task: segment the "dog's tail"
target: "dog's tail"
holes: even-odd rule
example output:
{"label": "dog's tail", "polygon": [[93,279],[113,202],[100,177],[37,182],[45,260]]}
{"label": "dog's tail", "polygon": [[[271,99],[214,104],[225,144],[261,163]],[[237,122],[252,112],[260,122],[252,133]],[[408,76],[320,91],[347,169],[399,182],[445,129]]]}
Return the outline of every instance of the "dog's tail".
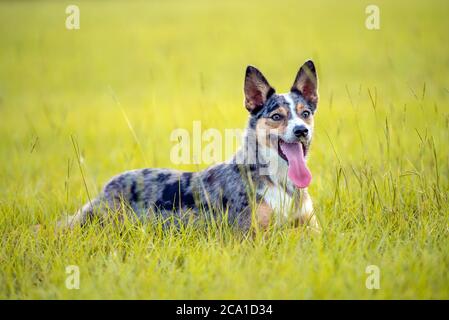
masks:
{"label": "dog's tail", "polygon": [[100,201],[98,197],[87,203],[73,215],[67,215],[65,216],[57,222],[56,229],[59,230],[72,229],[78,226],[84,226],[88,220],[92,219],[97,211],[98,211],[100,206]]}
{"label": "dog's tail", "polygon": [[[78,226],[82,227],[91,219],[93,218],[96,213],[100,210],[100,198],[95,198],[94,200],[90,201],[86,204],[73,215],[64,215],[64,217],[57,221],[55,231],[57,232],[61,231],[70,230]],[[42,224],[38,224],[31,227],[35,233],[42,229]]]}

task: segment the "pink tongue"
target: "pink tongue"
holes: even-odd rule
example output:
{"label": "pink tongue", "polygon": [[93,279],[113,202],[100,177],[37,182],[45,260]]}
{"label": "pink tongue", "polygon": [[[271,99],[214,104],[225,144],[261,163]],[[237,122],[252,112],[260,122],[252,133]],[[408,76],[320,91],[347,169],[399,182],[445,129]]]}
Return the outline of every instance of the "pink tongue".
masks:
{"label": "pink tongue", "polygon": [[280,147],[282,151],[288,160],[288,176],[298,188],[306,188],[310,184],[312,176],[309,170],[306,165],[304,155],[303,148],[301,143],[281,143]]}

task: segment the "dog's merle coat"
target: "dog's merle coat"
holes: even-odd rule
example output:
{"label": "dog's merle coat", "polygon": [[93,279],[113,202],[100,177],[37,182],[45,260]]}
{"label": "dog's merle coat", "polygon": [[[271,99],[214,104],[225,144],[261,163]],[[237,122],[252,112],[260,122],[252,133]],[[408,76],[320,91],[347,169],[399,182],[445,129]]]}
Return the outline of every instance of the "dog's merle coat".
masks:
{"label": "dog's merle coat", "polygon": [[217,164],[199,172],[185,172],[168,169],[143,169],[128,171],[113,178],[107,183],[99,196],[92,201],[87,203],[78,214],[79,223],[83,224],[90,218],[96,215],[100,217],[110,211],[131,210],[139,218],[145,220],[152,217],[165,219],[171,222],[183,222],[194,221],[205,218],[204,212],[215,214],[222,214],[226,212],[229,223],[245,229],[249,228],[251,221],[251,201],[260,201],[261,199],[254,191],[262,188],[267,178],[259,175],[260,169],[258,164],[243,164],[236,160],[243,154],[237,153],[230,162]]}
{"label": "dog's merle coat", "polygon": [[[281,179],[274,174],[261,174],[268,164],[260,159],[258,138],[256,128],[259,121],[278,108],[290,108],[289,104],[299,105],[313,113],[317,106],[316,76],[314,64],[309,60],[300,69],[290,93],[282,95],[277,94],[258,70],[253,67],[248,67],[245,80],[245,104],[250,114],[246,136],[242,147],[231,160],[210,167],[201,172],[184,172],[167,169],[144,169],[128,171],[113,178],[107,183],[99,196],[88,203],[65,223],[71,226],[82,225],[92,217],[106,218],[111,212],[122,213],[142,220],[153,219],[161,219],[172,222],[200,221],[211,216],[215,219],[226,217],[229,223],[245,230],[251,226],[254,206],[260,203],[266,204],[264,211],[272,211],[276,208],[270,208],[270,201],[266,195],[267,187],[284,192],[287,197],[298,197],[299,193],[291,183],[287,182],[281,186]],[[302,195],[308,200],[308,192],[304,189]],[[311,211],[311,202],[305,210]],[[294,111],[290,110],[289,122]],[[306,143],[307,147],[310,143],[310,138]]]}

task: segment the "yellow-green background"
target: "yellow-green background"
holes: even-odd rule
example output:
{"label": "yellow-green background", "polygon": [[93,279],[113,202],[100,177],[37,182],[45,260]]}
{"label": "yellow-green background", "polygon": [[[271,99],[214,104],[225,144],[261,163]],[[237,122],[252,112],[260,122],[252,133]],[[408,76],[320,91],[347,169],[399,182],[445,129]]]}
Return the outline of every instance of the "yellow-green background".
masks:
{"label": "yellow-green background", "polygon": [[[9,298],[339,298],[449,298],[448,218],[449,58],[449,3],[445,1],[167,1],[6,1],[0,3],[0,298]],[[203,128],[244,128],[248,116],[243,106],[242,86],[245,67],[250,63],[259,67],[279,93],[288,90],[300,65],[309,57],[315,61],[320,81],[320,102],[316,118],[315,136],[309,163],[314,178],[310,190],[324,232],[314,236],[300,228],[284,227],[243,241],[229,232],[188,230],[163,235],[149,226],[128,227],[123,231],[95,226],[56,236],[51,228],[63,212],[72,213],[88,199],[70,136],[78,143],[89,193],[93,196],[108,178],[124,170],[142,167],[174,167],[170,160],[170,134],[174,128],[192,129],[192,121],[200,120]],[[81,272],[80,290],[69,290],[64,286],[66,265],[79,265]],[[76,3],[81,11],[80,30],[65,29],[65,7]],[[365,286],[366,266],[376,264],[381,270],[381,289],[369,291]],[[365,29],[365,7],[373,3],[380,7],[380,30]],[[35,235],[30,226],[41,222],[43,231]],[[186,165],[175,168],[197,170],[206,166]]]}

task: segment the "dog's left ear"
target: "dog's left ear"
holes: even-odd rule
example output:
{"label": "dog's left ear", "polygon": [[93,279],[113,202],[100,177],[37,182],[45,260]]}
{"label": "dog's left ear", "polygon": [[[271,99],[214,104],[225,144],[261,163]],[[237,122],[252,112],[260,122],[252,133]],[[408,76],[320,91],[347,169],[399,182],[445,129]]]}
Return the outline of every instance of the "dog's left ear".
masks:
{"label": "dog's left ear", "polygon": [[296,92],[301,94],[315,109],[318,102],[318,81],[316,71],[314,64],[311,60],[307,60],[301,67],[296,76],[296,78],[291,89],[292,92]]}

